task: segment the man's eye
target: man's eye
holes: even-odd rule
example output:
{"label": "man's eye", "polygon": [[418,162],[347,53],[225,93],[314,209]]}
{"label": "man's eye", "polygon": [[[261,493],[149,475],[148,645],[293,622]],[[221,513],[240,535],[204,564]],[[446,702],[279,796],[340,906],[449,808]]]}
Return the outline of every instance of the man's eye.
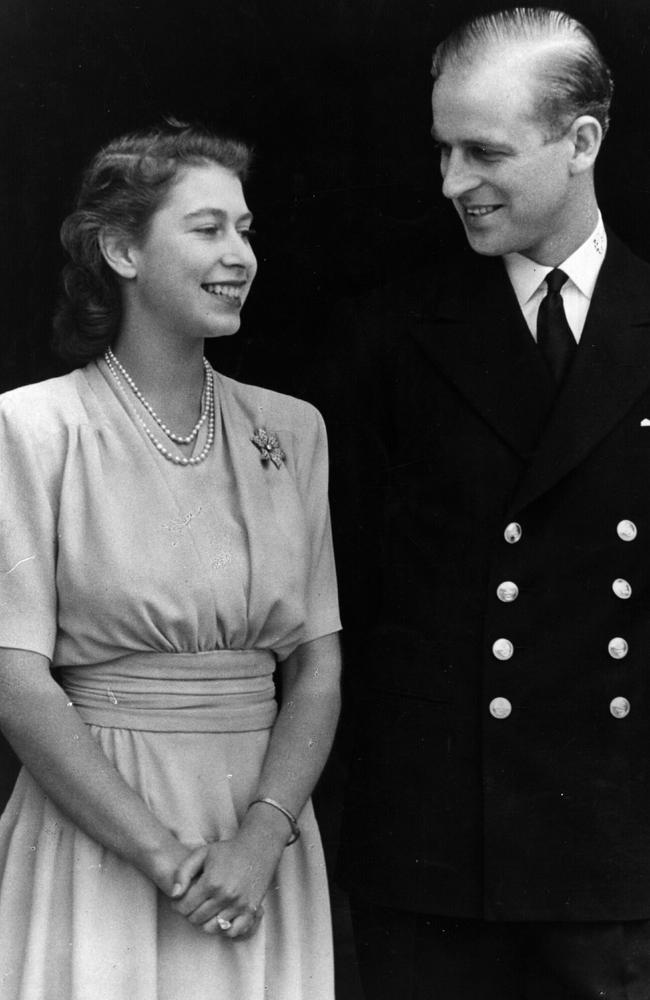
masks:
{"label": "man's eye", "polygon": [[202,233],[209,235],[215,234],[219,231],[219,227],[215,225],[208,225],[204,226],[198,227],[196,231]]}
{"label": "man's eye", "polygon": [[471,149],[471,153],[475,158],[487,161],[492,161],[498,159],[500,155],[499,151],[483,146],[476,146]]}

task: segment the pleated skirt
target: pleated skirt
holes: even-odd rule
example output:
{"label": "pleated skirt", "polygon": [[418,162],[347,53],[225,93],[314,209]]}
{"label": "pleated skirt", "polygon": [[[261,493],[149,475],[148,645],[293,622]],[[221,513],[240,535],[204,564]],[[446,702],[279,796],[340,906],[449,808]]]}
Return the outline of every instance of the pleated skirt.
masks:
{"label": "pleated skirt", "polygon": [[[333,1000],[331,927],[326,872],[319,834],[310,802],[299,817],[303,837],[286,849],[264,903],[265,912],[256,935],[243,941],[205,934],[172,910],[170,902],[144,875],[81,832],[46,796],[24,768],[0,822],[0,997],[4,1000]],[[150,732],[90,725],[91,732],[127,783],[137,790],[155,814],[186,844],[232,837],[255,791],[269,738],[269,730],[237,732]]]}

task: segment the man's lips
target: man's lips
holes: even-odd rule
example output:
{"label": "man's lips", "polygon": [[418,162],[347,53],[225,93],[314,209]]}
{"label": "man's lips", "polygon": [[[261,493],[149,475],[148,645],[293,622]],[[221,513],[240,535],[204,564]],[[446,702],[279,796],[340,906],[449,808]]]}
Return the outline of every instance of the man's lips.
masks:
{"label": "man's lips", "polygon": [[490,205],[480,204],[482,205],[466,205],[460,204],[463,214],[471,218],[480,218],[491,214],[499,210],[502,206],[498,204]]}

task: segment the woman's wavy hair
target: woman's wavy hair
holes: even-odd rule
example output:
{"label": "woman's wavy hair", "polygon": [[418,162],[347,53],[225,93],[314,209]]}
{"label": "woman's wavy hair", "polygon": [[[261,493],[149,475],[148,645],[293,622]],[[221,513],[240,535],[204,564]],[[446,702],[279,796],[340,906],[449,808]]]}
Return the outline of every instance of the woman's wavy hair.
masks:
{"label": "woman's wavy hair", "polygon": [[83,365],[102,353],[114,340],[119,328],[122,312],[121,293],[117,277],[105,260],[101,248],[102,233],[108,229],[121,232],[136,240],[145,238],[152,217],[161,205],[180,171],[186,167],[215,163],[230,171],[244,183],[250,166],[251,150],[241,142],[219,136],[202,127],[175,123],[123,135],[111,141],[97,153],[84,172],[74,210],[63,222],[60,233],[62,244],[69,257],[61,273],[61,293],[54,319],[53,348],[61,358],[72,365]]}

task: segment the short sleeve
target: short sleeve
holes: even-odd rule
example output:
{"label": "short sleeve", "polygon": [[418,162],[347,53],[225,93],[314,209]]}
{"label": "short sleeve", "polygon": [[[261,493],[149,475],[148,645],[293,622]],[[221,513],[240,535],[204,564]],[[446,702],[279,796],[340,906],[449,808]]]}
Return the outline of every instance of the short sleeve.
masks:
{"label": "short sleeve", "polygon": [[18,393],[10,393],[0,399],[0,468],[1,472],[0,507],[0,647],[16,648],[34,651],[52,659],[56,637],[57,600],[56,595],[56,518],[52,500],[52,475],[47,471],[53,457],[52,434],[38,431],[39,422],[33,420],[27,406],[17,400]]}
{"label": "short sleeve", "polygon": [[297,465],[298,485],[304,506],[308,537],[307,541],[309,556],[305,606],[306,612],[302,643],[338,631],[341,627],[338,603],[338,595],[328,496],[328,450],[327,435],[323,418],[317,410],[310,406],[309,410],[313,417],[310,436],[306,434]]}

